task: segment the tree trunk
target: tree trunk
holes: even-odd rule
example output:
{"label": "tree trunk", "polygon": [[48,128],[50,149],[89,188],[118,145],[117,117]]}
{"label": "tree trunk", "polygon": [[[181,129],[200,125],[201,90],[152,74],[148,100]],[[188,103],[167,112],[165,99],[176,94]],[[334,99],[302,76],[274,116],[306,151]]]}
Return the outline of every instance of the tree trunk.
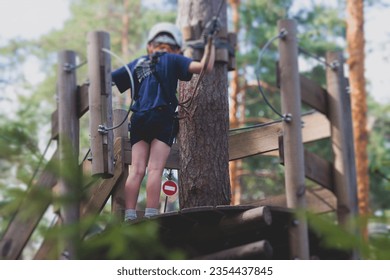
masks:
{"label": "tree trunk", "polygon": [[359,211],[363,217],[367,217],[369,210],[369,188],[368,165],[367,146],[368,142],[367,123],[367,108],[365,87],[364,66],[364,61],[365,57],[364,52],[365,43],[364,38],[364,21],[363,0],[347,0],[347,41],[349,58],[347,62],[349,67],[349,76],[351,92],[351,105],[353,124],[356,162]]}
{"label": "tree trunk", "polygon": [[[129,37],[130,19],[129,0],[124,0],[122,1],[123,9],[121,13],[121,23],[122,21],[121,30],[121,56],[124,61],[128,61],[129,57]],[[129,94],[121,94],[117,93],[115,96],[118,101],[118,108],[123,109],[127,108],[127,100],[129,96]]]}
{"label": "tree trunk", "polygon": [[[225,205],[230,204],[230,196],[228,143],[229,118],[227,84],[227,63],[216,62],[212,72],[204,76],[190,106],[187,110],[189,114],[183,114],[183,108],[179,108],[180,115],[187,116],[180,121],[178,140],[180,147],[179,197],[181,209],[191,207]],[[179,2],[178,22],[182,28],[193,27],[193,30],[202,30],[207,22],[216,14],[222,0],[207,1],[203,0],[186,0]],[[196,74],[190,82],[182,82],[179,86],[179,98],[180,102],[187,99],[192,92],[198,77]],[[225,2],[219,15],[222,23],[222,29],[226,29],[227,22],[226,17],[226,4]],[[200,31],[197,35],[194,39],[200,39]]]}
{"label": "tree trunk", "polygon": [[[230,101],[230,127],[235,128],[239,127],[240,123],[244,116],[239,117],[239,112],[240,104],[238,100],[238,96],[241,89],[239,87],[239,79],[238,72],[236,69],[232,74],[230,86],[231,90]],[[241,172],[242,164],[242,160],[241,159],[229,162],[230,181],[232,193],[232,204],[236,205],[240,204],[241,198],[241,189],[239,173]],[[230,5],[232,9],[232,14],[234,30],[235,33],[238,34],[239,28],[239,9],[240,0],[229,0]]]}

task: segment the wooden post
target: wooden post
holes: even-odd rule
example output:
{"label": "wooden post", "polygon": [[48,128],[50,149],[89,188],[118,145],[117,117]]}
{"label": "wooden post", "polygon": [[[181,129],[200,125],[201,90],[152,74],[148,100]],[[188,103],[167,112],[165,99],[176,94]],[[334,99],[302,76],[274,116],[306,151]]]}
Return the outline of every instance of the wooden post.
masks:
{"label": "wooden post", "polygon": [[[286,189],[287,207],[299,210],[306,210],[304,162],[304,151],[302,139],[300,79],[299,80],[298,57],[298,48],[296,34],[296,23],[292,20],[279,20],[278,25],[279,31],[285,30],[287,33],[285,37],[281,39],[279,44],[280,62],[281,94],[282,112],[284,116],[290,116],[283,121],[283,141],[285,165],[285,175]],[[301,216],[297,216],[290,227],[290,248],[291,258],[296,259],[309,259],[308,231],[306,219]]]}
{"label": "wooden post", "polygon": [[[58,54],[58,95],[59,101],[58,105],[59,131],[59,157],[60,167],[59,192],[62,202],[60,211],[63,224],[66,227],[75,226],[79,220],[80,212],[79,200],[81,191],[79,172],[78,158],[79,152],[79,120],[77,112],[76,92],[77,92],[76,74],[74,68],[76,61],[76,54],[72,51],[63,51]],[[80,237],[76,229],[65,236],[64,245],[68,258],[72,259],[76,258],[77,243]]]}
{"label": "wooden post", "polygon": [[92,175],[100,176],[104,178],[112,177],[114,172],[113,143],[113,134],[112,130],[105,130],[112,127],[112,110],[111,59],[110,55],[103,51],[103,48],[110,49],[110,38],[107,32],[100,31],[88,32],[87,39],[88,65],[89,89],[90,130],[92,162]]}
{"label": "wooden post", "polygon": [[[124,189],[125,185],[128,175],[128,166],[123,160],[122,164],[124,165],[123,170],[123,174],[120,181],[115,188],[112,193],[112,202],[111,210],[121,221],[124,217],[125,205],[125,198]],[[125,122],[121,126],[114,130],[114,139],[120,138],[124,138],[128,141],[128,117],[126,119],[127,111],[122,109],[115,109],[114,112],[114,126],[118,125],[126,118]]]}
{"label": "wooden post", "polygon": [[340,224],[346,226],[352,216],[358,215],[357,191],[356,172],[354,152],[354,144],[350,101],[350,97],[346,90],[346,86],[343,68],[344,59],[341,52],[331,52],[327,53],[327,63],[336,66],[332,68],[328,67],[326,73],[327,80],[328,102],[329,119],[331,124],[331,138],[334,157],[335,191],[338,206],[337,211],[338,220]]}

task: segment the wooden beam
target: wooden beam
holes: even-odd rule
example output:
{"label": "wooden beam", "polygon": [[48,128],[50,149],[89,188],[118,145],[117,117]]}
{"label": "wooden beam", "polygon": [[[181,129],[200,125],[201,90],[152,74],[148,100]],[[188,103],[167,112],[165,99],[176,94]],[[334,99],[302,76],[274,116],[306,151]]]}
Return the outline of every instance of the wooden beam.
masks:
{"label": "wooden beam", "polygon": [[214,253],[195,258],[201,260],[226,260],[255,259],[269,259],[272,257],[273,251],[272,247],[267,240],[263,240],[251,243],[224,250]]}
{"label": "wooden beam", "polygon": [[[84,84],[80,86],[78,84],[76,92],[77,108],[77,112],[78,118],[80,118],[89,110],[88,95],[88,84]],[[51,118],[51,138],[54,140],[58,139],[58,110],[56,110],[52,113]]]}
{"label": "wooden beam", "polygon": [[[318,156],[317,155],[306,150],[304,150],[305,173],[305,177],[310,179],[323,187],[328,189],[334,192],[333,168],[333,164],[329,162]],[[284,165],[283,147],[280,147],[280,151],[279,155],[281,164]],[[280,145],[284,145],[282,141],[280,141]]]}
{"label": "wooden beam", "polygon": [[32,234],[51,202],[51,189],[57,182],[57,178],[56,174],[53,174],[53,167],[58,160],[58,154],[56,151],[39,177],[37,182],[33,184],[27,192],[26,196],[19,207],[18,211],[8,225],[8,226],[4,233],[0,242],[0,253],[1,251],[0,259],[4,259],[15,260],[19,258],[24,248]]}
{"label": "wooden beam", "polygon": [[278,148],[278,143],[277,139],[282,133],[282,127],[281,123],[276,123],[274,124],[256,128],[252,130],[245,131],[238,133],[230,135],[229,140],[229,160],[234,160],[243,158],[279,149]]}
{"label": "wooden beam", "polygon": [[[125,185],[127,180],[128,174],[128,165],[123,162],[123,171],[124,173],[121,180],[114,189],[112,193],[111,200],[111,211],[118,219],[123,220],[124,216],[125,208]],[[122,138],[126,140],[128,139],[128,124],[127,111],[122,109],[115,109],[114,112],[114,126],[116,126],[123,122],[123,124],[114,130],[114,139]],[[123,153],[124,156],[124,150]]]}
{"label": "wooden beam", "polygon": [[329,138],[331,134],[330,131],[330,123],[327,118],[323,114],[315,112],[311,114],[303,116],[301,119],[302,123],[302,139],[303,143],[307,143],[320,140],[322,139]]}
{"label": "wooden beam", "polygon": [[336,62],[340,66],[333,69],[327,68],[327,85],[329,93],[329,118],[331,122],[332,146],[334,156],[335,178],[335,190],[338,200],[338,219],[341,225],[348,225],[351,217],[358,214],[357,199],[357,191],[356,172],[354,152],[354,143],[352,123],[352,117],[350,103],[350,96],[346,91],[346,87],[343,66],[344,60],[341,52],[327,53],[327,60],[329,64]]}
{"label": "wooden beam", "polygon": [[[319,188],[310,189],[305,192],[307,192],[306,196],[307,200],[307,210],[317,214],[325,213],[330,212],[334,212],[337,208],[337,200],[335,196],[331,191],[324,188],[318,187]],[[268,197],[262,200],[251,203],[250,205],[261,206],[268,206],[283,207],[283,208],[287,207],[286,198],[286,194],[281,195]]]}
{"label": "wooden beam", "polygon": [[[81,210],[81,218],[84,218],[90,215],[96,215],[100,213],[109,198],[111,194],[113,189],[123,180],[124,168],[123,155],[124,157],[124,144],[125,140],[122,138],[117,138],[115,142],[114,149],[114,154],[116,165],[115,171],[113,177],[103,180],[98,180],[98,184],[91,189],[90,196],[88,200],[82,205]],[[56,244],[54,240],[50,238],[46,238],[41,245],[41,246],[34,257],[34,259],[52,259],[56,254],[52,251],[56,249]],[[81,232],[81,236],[85,236],[85,232]],[[57,226],[58,224],[54,225]]]}
{"label": "wooden beam", "polygon": [[325,188],[333,192],[334,191],[333,170],[333,164],[311,152],[305,150],[305,176]]}
{"label": "wooden beam", "polygon": [[[279,151],[278,138],[282,133],[282,123],[280,122],[239,132],[231,133],[229,137],[229,161],[261,154],[270,155],[270,152]],[[323,114],[316,112],[302,116],[302,121],[303,124],[302,133],[303,142],[306,143],[330,137],[330,125],[328,120]],[[169,157],[166,164],[166,168],[179,169],[179,146],[174,142]],[[125,163],[129,165],[131,164],[131,147],[129,141],[125,141]],[[273,156],[278,156],[276,152]]]}
{"label": "wooden beam", "polygon": [[59,136],[58,129],[58,109],[51,114],[51,139],[56,140],[58,140],[58,134]]}
{"label": "wooden beam", "polygon": [[327,116],[328,114],[328,102],[327,98],[328,94],[327,91],[318,84],[302,75],[299,76],[300,81],[301,93],[301,98],[303,102],[322,113]]}
{"label": "wooden beam", "polygon": [[[301,116],[302,112],[301,107],[301,92],[299,75],[298,60],[297,25],[294,20],[285,19],[278,21],[278,27],[281,32],[286,30],[286,34],[279,42],[278,48],[280,57],[280,62],[279,66],[280,72],[281,102],[282,115],[291,115],[291,121],[283,121],[283,135],[285,163],[285,180],[287,203],[287,207],[295,209],[306,209],[304,164],[304,153],[302,131]],[[309,245],[307,221],[301,217],[297,218],[298,223],[290,226],[290,249],[291,259],[309,259]]]}
{"label": "wooden beam", "polygon": [[[268,154],[273,151],[279,150],[278,141],[279,136],[282,135],[282,124],[281,122],[275,123],[268,126],[260,127],[245,131],[229,135],[229,160],[234,160],[260,154]],[[323,114],[316,112],[302,116],[302,139],[304,143],[311,142],[330,137],[330,124],[326,117]]]}
{"label": "wooden beam", "polygon": [[88,70],[88,76],[90,84],[88,88],[89,92],[89,108],[90,112],[89,125],[92,160],[92,175],[107,178],[112,177],[114,172],[113,161],[113,131],[105,129],[113,127],[112,112],[112,92],[111,69],[111,60],[110,55],[104,52],[103,49],[110,49],[110,38],[109,33],[102,31],[94,31],[88,33],[87,38]]}
{"label": "wooden beam", "polygon": [[[77,113],[77,104],[76,95],[77,87],[76,74],[75,70],[67,70],[66,65],[74,66],[76,63],[76,52],[66,50],[58,53],[58,100],[59,140],[59,159],[60,175],[58,183],[59,187],[59,195],[62,200],[61,207],[61,215],[64,226],[70,226],[76,224],[79,220],[80,215],[79,208],[79,200],[82,187],[79,184],[79,167],[78,163],[79,149],[79,119]],[[75,239],[79,238],[79,234],[75,232],[63,239],[65,248],[68,254],[68,259],[76,259],[77,252]]]}
{"label": "wooden beam", "polygon": [[234,216],[224,216],[218,225],[219,230],[224,234],[234,234],[249,230],[250,229],[257,229],[263,226],[268,226],[272,224],[272,217],[270,209],[266,206],[262,206],[247,210],[238,214]]}
{"label": "wooden beam", "polygon": [[78,107],[77,105],[78,111],[78,115],[80,119],[89,109],[89,97],[88,90],[89,84],[86,84],[86,83],[79,86],[77,88],[77,101]]}
{"label": "wooden beam", "polygon": [[114,148],[115,166],[113,177],[104,180],[93,190],[88,202],[84,206],[82,210],[82,217],[92,214],[93,215],[99,213],[103,208],[105,204],[109,198],[113,189],[120,183],[124,174],[124,164],[123,160],[124,144],[124,138],[117,138],[115,142]]}
{"label": "wooden beam", "polygon": [[[166,163],[165,168],[170,169],[179,169],[179,145],[176,143],[174,143],[171,148],[170,154],[168,158]],[[129,140],[126,140],[124,144],[124,152],[125,150],[124,159],[124,163],[128,165],[131,165],[131,146]]]}

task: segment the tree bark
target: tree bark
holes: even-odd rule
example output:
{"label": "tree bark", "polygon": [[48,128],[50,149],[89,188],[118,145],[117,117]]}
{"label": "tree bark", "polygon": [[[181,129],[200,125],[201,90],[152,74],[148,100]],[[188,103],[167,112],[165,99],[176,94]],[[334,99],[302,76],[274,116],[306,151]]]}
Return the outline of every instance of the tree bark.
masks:
{"label": "tree bark", "polygon": [[127,61],[129,56],[129,30],[130,24],[129,7],[129,1],[127,0],[123,0],[123,9],[122,20],[121,39],[121,44],[122,56],[125,61]]}
{"label": "tree bark", "polygon": [[[230,128],[237,128],[243,120],[245,116],[238,116],[239,108],[243,105],[239,103],[238,98],[240,92],[238,71],[236,70],[232,72],[232,76],[230,86],[231,90],[230,107]],[[230,181],[232,193],[232,204],[236,205],[240,204],[241,198],[241,189],[240,178],[239,174],[242,168],[242,161],[240,158],[239,160],[231,161],[229,164],[230,177]],[[240,0],[229,0],[230,5],[232,9],[232,16],[233,20],[234,32],[237,34],[239,30],[239,10]]]}
{"label": "tree bark", "polygon": [[368,165],[367,146],[368,142],[367,123],[367,109],[364,72],[365,70],[364,61],[365,57],[364,52],[365,43],[364,38],[364,15],[363,0],[347,0],[347,41],[349,58],[347,62],[349,67],[349,77],[351,93],[351,105],[353,124],[355,150],[356,160],[357,182],[358,195],[359,213],[364,217],[368,215],[369,209],[369,186]]}
{"label": "tree bark", "polygon": [[[189,114],[183,114],[183,108],[179,108],[180,114],[187,117],[180,120],[180,128],[178,138],[180,150],[179,197],[181,209],[191,207],[225,205],[230,204],[230,195],[228,143],[229,118],[227,84],[227,64],[216,61],[212,72],[204,76],[190,106],[187,110]],[[203,0],[186,0],[179,2],[178,24],[183,28],[191,27],[195,30],[202,30],[207,22],[216,14],[222,0],[207,1]],[[193,92],[198,76],[194,75],[190,82],[181,82],[179,86],[179,102],[186,100]],[[225,2],[219,15],[222,25],[222,29],[226,29],[227,22],[226,17],[226,4]],[[194,39],[200,39],[200,31]]]}

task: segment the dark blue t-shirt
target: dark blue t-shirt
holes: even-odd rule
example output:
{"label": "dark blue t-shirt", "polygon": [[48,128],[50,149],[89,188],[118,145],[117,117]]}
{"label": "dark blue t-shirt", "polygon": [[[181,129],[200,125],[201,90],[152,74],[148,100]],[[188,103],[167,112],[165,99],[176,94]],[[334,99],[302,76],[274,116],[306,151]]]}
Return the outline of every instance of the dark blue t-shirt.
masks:
{"label": "dark blue t-shirt", "polygon": [[[178,103],[176,93],[178,80],[188,81],[192,78],[192,74],[188,70],[192,59],[177,54],[165,53],[158,53],[156,56],[156,63],[150,68],[150,56],[143,56],[129,63],[128,66],[133,76],[135,91],[133,95],[134,99],[134,103],[131,108],[132,111],[139,112],[149,110],[159,106],[169,106],[174,111]],[[130,79],[125,67],[121,67],[112,73],[112,79],[121,93],[130,88]],[[151,73],[155,67],[156,74]],[[156,75],[159,80],[157,82]],[[164,85],[160,85],[159,81]]]}

